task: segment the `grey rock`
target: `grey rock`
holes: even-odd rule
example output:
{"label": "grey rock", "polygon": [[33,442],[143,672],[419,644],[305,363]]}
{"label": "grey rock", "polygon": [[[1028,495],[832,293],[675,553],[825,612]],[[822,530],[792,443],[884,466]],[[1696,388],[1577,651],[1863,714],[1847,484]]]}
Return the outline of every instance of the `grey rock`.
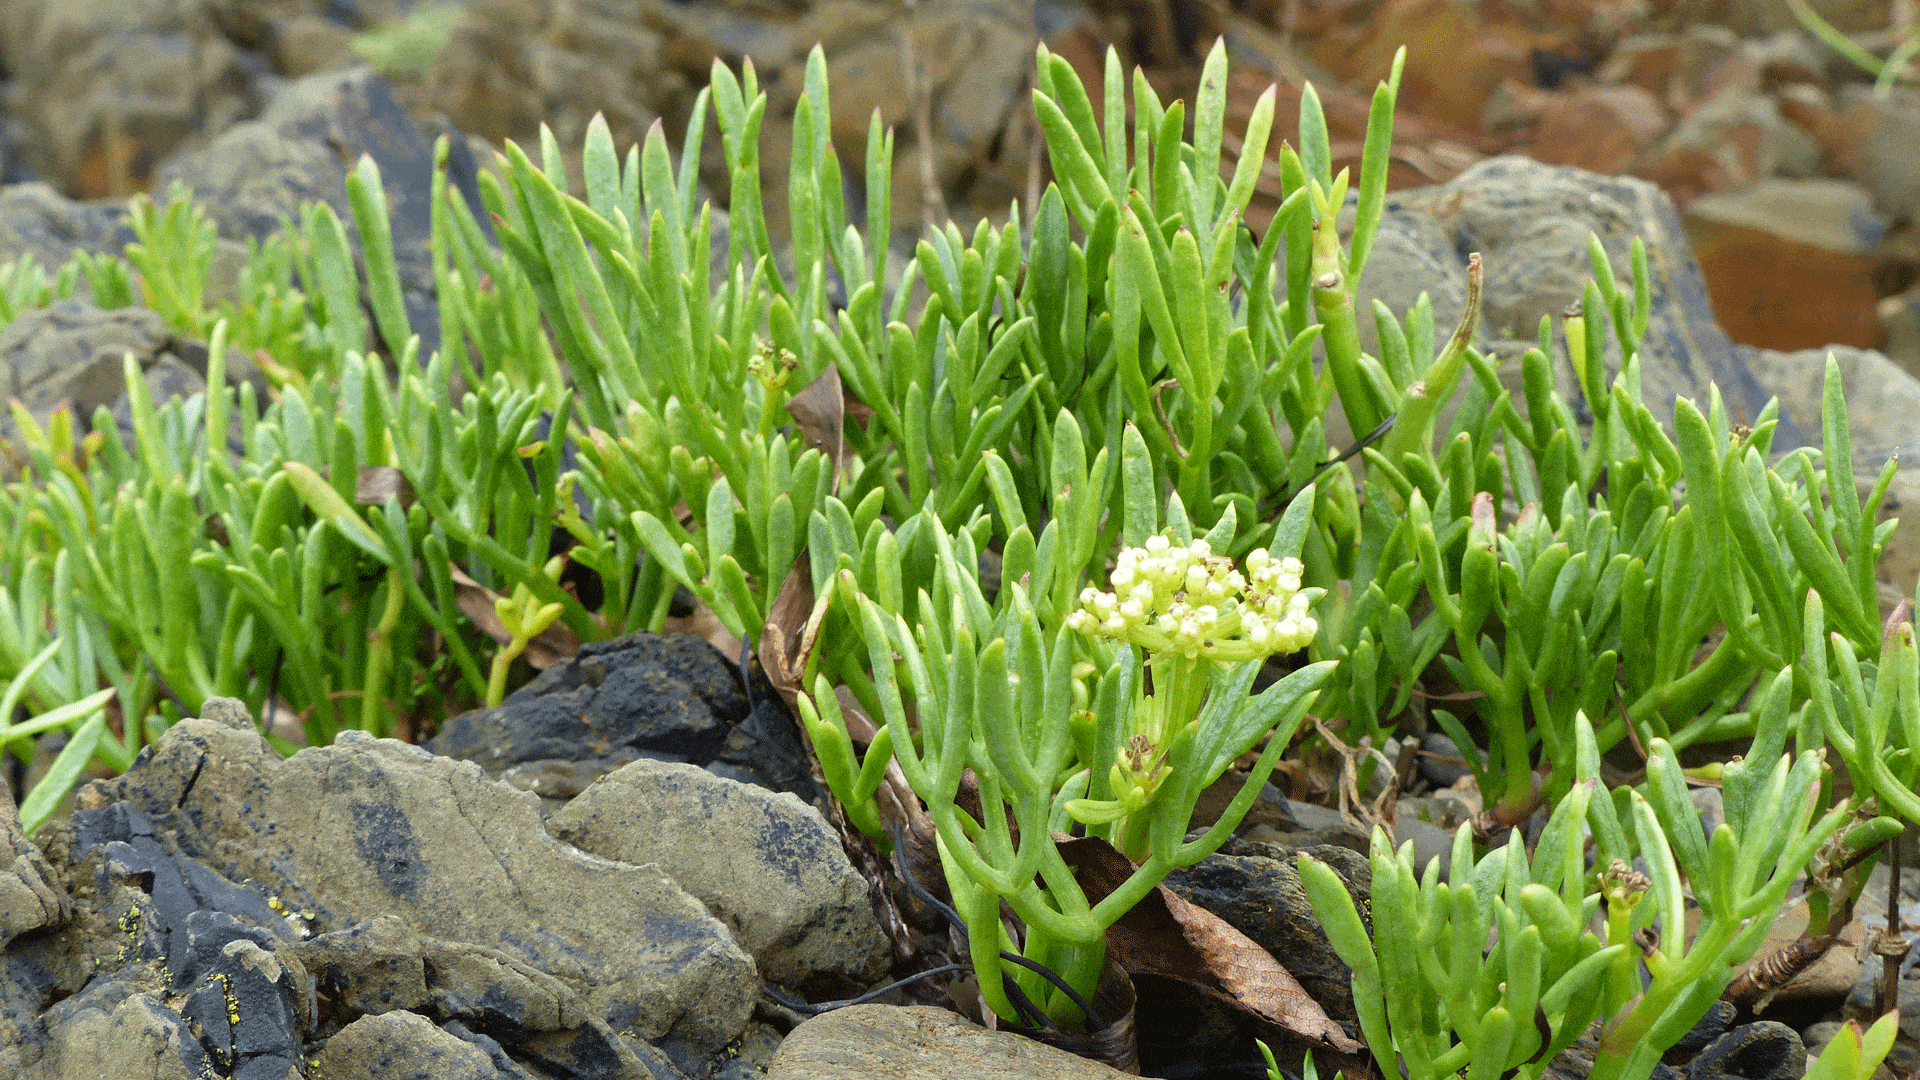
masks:
{"label": "grey rock", "polygon": [[568,984],[612,1028],[713,1050],[741,1032],[752,1007],[755,983],[753,963],[701,906],[658,870],[597,860],[555,841],[540,827],[536,798],[489,781],[472,765],[435,757],[418,748],[349,731],[332,747],[308,749],[283,762],[257,735],[201,719],[178,723],[133,770],[117,780],[93,785],[90,799],[126,802],[175,836],[183,850],[232,878],[265,881],[293,906],[314,912],[314,929],[324,932],[383,915],[397,915],[420,935],[484,946]]}
{"label": "grey rock", "polygon": [[549,668],[492,709],[477,710],[452,718],[426,746],[432,752],[475,762],[491,773],[509,766],[544,759],[576,760],[611,756],[623,750],[686,760],[709,759],[724,746],[730,719],[745,714],[746,701],[735,675],[711,647],[692,635],[639,635],[583,646],[578,655]]}
{"label": "grey rock", "polygon": [[1841,91],[1840,106],[1867,120],[1867,130],[1860,151],[1856,176],[1873,194],[1877,206],[1890,217],[1909,219],[1920,216],[1920,164],[1915,163],[1914,146],[1920,138],[1920,93],[1908,87],[1897,87],[1884,98],[1865,86],[1848,86]]}
{"label": "grey rock", "polygon": [[[438,324],[430,262],[430,202],[433,173],[432,138],[421,130],[399,104],[389,83],[369,70],[315,75],[292,82],[278,94],[257,119],[231,127],[205,147],[172,155],[155,170],[156,189],[177,181],[188,184],[226,238],[264,237],[278,230],[284,220],[297,220],[303,203],[326,201],[345,224],[358,252],[359,241],[345,193],[344,182],[363,154],[371,156],[381,170],[397,267],[411,330],[422,338],[424,357],[438,344]],[[464,138],[454,138],[448,158],[448,179],[465,198],[486,230],[488,218],[479,200],[475,163]],[[404,342],[386,342],[395,353]]]}
{"label": "grey rock", "polygon": [[1706,1045],[1686,1063],[1688,1080],[1800,1080],[1807,1071],[1807,1052],[1799,1034],[1785,1024],[1763,1020],[1733,1028]]}
{"label": "grey rock", "polygon": [[29,182],[0,187],[0,266],[28,255],[51,274],[78,252],[117,254],[136,238],[127,223],[125,202],[79,202],[68,199],[44,182]]}
{"label": "grey rock", "polygon": [[314,978],[317,992],[326,995],[338,1011],[373,1015],[398,1010],[421,1010],[430,1002],[423,941],[401,917],[382,915],[363,923],[317,936],[295,947],[304,965]]}
{"label": "grey rock", "polygon": [[237,698],[216,696],[207,699],[203,702],[201,710],[201,719],[219,723],[238,730],[253,731],[255,727],[253,717],[244,702]]}
{"label": "grey rock", "polygon": [[1422,872],[1431,860],[1439,858],[1443,875],[1450,870],[1453,838],[1446,807],[1429,798],[1403,798],[1396,806],[1393,828],[1393,840],[1396,847],[1408,841],[1413,841],[1416,873]]}
{"label": "grey rock", "polygon": [[6,34],[0,37],[0,63],[18,79],[10,104],[27,137],[19,150],[26,166],[65,191],[98,195],[125,194],[146,177],[160,157],[185,141],[202,140],[259,109],[252,77],[257,68],[223,36],[197,0],[149,0],[105,3],[68,1],[14,4]]}
{"label": "grey rock", "polygon": [[[1399,314],[1411,307],[1422,290],[1432,294],[1438,337],[1442,340],[1464,310],[1466,254],[1477,251],[1484,257],[1485,293],[1478,343],[1504,360],[1503,378],[1518,391],[1517,357],[1535,340],[1541,316],[1558,317],[1580,295],[1591,273],[1588,234],[1597,234],[1623,283],[1627,278],[1631,243],[1637,236],[1645,241],[1651,273],[1651,317],[1639,351],[1644,400],[1667,423],[1675,396],[1703,398],[1709,381],[1717,383],[1736,419],[1751,419],[1767,401],[1770,392],[1742,365],[1742,356],[1716,324],[1701,274],[1672,201],[1652,182],[1541,164],[1521,156],[1503,156],[1482,161],[1447,183],[1389,194],[1377,244],[1360,282],[1362,311],[1377,297]],[[1782,441],[1805,440],[1802,430],[1783,422]],[[1563,372],[1562,392],[1578,401],[1570,373]],[[1369,349],[1375,340],[1371,319],[1360,320]]]}
{"label": "grey rock", "polygon": [[[1444,733],[1429,732],[1421,737],[1419,763],[1422,774],[1434,786],[1444,788],[1449,787],[1473,773],[1467,764],[1466,754]],[[1476,756],[1482,754],[1476,748],[1473,752]]]}
{"label": "grey rock", "polygon": [[34,1064],[33,1071],[14,1074],[25,1080],[96,1080],[103,1077],[123,1077],[149,1080],[197,1080],[212,1073],[213,1061],[190,1031],[186,1019],[163,1003],[164,990],[157,978],[132,979],[116,976],[96,980],[86,990],[53,1006],[44,1019],[52,1050]]}
{"label": "grey rock", "polygon": [[[1802,445],[1821,446],[1819,421],[1826,359],[1831,352],[1839,367],[1848,412],[1856,482],[1864,499],[1888,459],[1897,457],[1903,466],[1895,471],[1880,517],[1912,516],[1910,507],[1920,505],[1920,469],[1907,464],[1920,460],[1920,435],[1916,435],[1912,417],[1920,414],[1920,380],[1876,351],[1835,345],[1828,348],[1783,352],[1742,347],[1743,363],[1760,383],[1779,396],[1782,415],[1795,423],[1800,439],[1776,437],[1773,449],[1779,453]],[[1882,615],[1887,614],[1920,572],[1920,537],[1911,528],[1897,530],[1888,539],[1879,566],[1879,580],[1894,584],[1882,589]]]}
{"label": "grey rock", "polygon": [[1112,1068],[1010,1032],[990,1032],[944,1009],[870,1004],[839,1009],[807,1020],[787,1036],[766,1075],[772,1080],[974,1080],[984,1077],[1018,1077],[1024,1080],[1106,1080],[1127,1075]]}
{"label": "grey rock", "polygon": [[[294,948],[334,1012],[341,1015],[417,1014],[438,1023],[440,1030],[483,1050],[504,1076],[526,1076],[516,1059],[548,1064],[575,1063],[567,1074],[666,1078],[679,1074],[656,1048],[616,1033],[591,1013],[581,998],[566,984],[497,949],[417,935],[400,917],[387,915],[301,943]],[[586,1061],[602,1062],[598,1073]]]}
{"label": "grey rock", "polygon": [[[156,313],[144,308],[100,309],[82,300],[62,300],[44,308],[24,312],[0,330],[0,394],[19,399],[40,425],[63,403],[73,408],[77,438],[91,429],[95,411],[104,407],[114,418],[124,445],[133,446],[131,410],[126,394],[124,357],[131,352],[145,376],[148,392],[156,403],[205,391],[207,350],[204,344],[177,339]],[[229,352],[230,383],[259,378],[258,368],[234,351]],[[0,435],[23,451],[12,416],[0,417]],[[237,428],[230,440],[230,449],[242,453]]]}
{"label": "grey rock", "polygon": [[1910,460],[1920,457],[1920,433],[1913,427],[1913,418],[1920,413],[1920,381],[1878,352],[1840,345],[1787,352],[1741,346],[1741,362],[1761,385],[1780,398],[1781,413],[1808,437],[1802,442],[1789,442],[1776,437],[1773,448],[1778,452],[1802,445],[1820,446],[1820,414],[1827,356],[1831,353],[1838,364],[1847,405],[1857,473],[1876,475],[1890,456]]}
{"label": "grey rock", "polygon": [[854,870],[838,839],[818,811],[791,794],[779,794],[712,774],[696,766],[640,759],[604,777],[546,821],[550,834],[602,858],[636,864],[657,864],[728,927],[767,979],[794,984],[824,972],[870,981],[884,972],[890,952],[872,909],[866,881]]}
{"label": "grey rock", "polygon": [[62,925],[73,916],[70,899],[52,867],[39,848],[30,841],[22,830],[10,796],[0,795],[0,849],[0,948],[22,933]]}
{"label": "grey rock", "polygon": [[519,788],[543,795],[553,809],[604,775],[640,757],[701,764],[716,774],[798,794],[810,802],[819,799],[794,724],[763,679],[756,677],[752,699],[743,690],[736,668],[703,640],[689,635],[643,633],[584,646],[577,656],[552,666],[492,709],[478,709],[453,718],[425,745],[433,752],[470,761]]}
{"label": "grey rock", "polygon": [[443,1030],[424,1017],[411,1012],[397,1011],[358,1018],[331,1038],[317,1056],[317,1072],[324,1076],[366,1077],[370,1080],[411,1080],[416,1077],[434,1080],[504,1080],[513,1075],[500,1071],[485,1050]]}
{"label": "grey rock", "polygon": [[[1170,873],[1164,884],[1183,898],[1218,915],[1272,955],[1335,1020],[1355,1020],[1350,969],[1334,951],[1304,892],[1296,865],[1290,856],[1277,858],[1247,846],[1235,848],[1247,854],[1231,855],[1218,852],[1191,867]],[[1329,864],[1352,875],[1356,867],[1346,848],[1322,847],[1307,852],[1317,857],[1333,855]],[[1361,898],[1369,896],[1369,878],[1362,872],[1349,882],[1349,889]]]}

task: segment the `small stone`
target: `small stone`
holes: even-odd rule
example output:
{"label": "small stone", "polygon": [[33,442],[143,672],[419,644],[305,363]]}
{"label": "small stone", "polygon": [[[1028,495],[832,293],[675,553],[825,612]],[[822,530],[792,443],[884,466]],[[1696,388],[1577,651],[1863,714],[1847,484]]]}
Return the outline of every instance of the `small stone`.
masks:
{"label": "small stone", "polygon": [[[1418,761],[1420,770],[1429,783],[1439,788],[1447,788],[1472,775],[1468,757],[1448,736],[1439,732],[1429,732],[1421,737]],[[1479,755],[1477,748],[1473,753]]]}
{"label": "small stone", "polygon": [[806,1020],[786,1037],[767,1072],[768,1080],[879,1080],[884,1077],[919,1080],[978,1080],[983,1077],[1018,1077],[1022,1080],[1116,1080],[1126,1073],[1011,1032],[990,1032],[947,1010],[923,1006],[909,1007],[869,1004],[835,1010]]}

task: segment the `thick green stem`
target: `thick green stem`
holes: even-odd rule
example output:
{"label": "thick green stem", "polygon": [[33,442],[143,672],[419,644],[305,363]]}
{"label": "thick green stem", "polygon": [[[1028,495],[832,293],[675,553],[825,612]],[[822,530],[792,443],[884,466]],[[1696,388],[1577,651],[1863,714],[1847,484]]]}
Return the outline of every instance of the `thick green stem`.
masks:
{"label": "thick green stem", "polygon": [[[405,581],[400,568],[391,568],[388,573],[387,601],[380,621],[368,635],[369,647],[362,692],[360,728],[383,737],[391,733],[391,715],[384,711],[386,683],[393,666],[391,638],[404,608]],[[504,681],[504,670],[499,677]]]}

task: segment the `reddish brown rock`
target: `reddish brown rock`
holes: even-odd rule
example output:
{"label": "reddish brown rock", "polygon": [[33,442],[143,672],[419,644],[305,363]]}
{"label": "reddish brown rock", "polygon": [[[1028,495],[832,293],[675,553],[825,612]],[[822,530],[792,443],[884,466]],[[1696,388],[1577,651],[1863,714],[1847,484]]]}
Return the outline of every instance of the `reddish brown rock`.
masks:
{"label": "reddish brown rock", "polygon": [[1606,174],[1623,172],[1632,161],[1665,133],[1669,122],[1667,112],[1653,93],[1637,85],[1588,86],[1554,96],[1542,115],[1526,152],[1544,163],[1574,166]]}
{"label": "reddish brown rock", "polygon": [[1740,191],[1697,198],[1686,208],[1686,229],[1709,286],[1713,309],[1721,326],[1735,342],[1788,351],[1840,343],[1867,348],[1878,346],[1883,331],[1877,316],[1871,250],[1882,227],[1865,190],[1843,181],[1770,179]]}

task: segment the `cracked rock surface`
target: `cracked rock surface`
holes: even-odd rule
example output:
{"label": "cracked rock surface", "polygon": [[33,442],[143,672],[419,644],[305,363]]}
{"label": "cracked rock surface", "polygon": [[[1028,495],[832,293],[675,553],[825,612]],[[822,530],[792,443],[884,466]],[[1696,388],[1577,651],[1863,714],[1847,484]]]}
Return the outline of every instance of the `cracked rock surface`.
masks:
{"label": "cracked rock surface", "polygon": [[283,760],[263,741],[240,703],[215,698],[198,718],[175,724],[124,776],[83,789],[73,819],[52,822],[31,840],[1,820],[12,862],[0,862],[0,1075],[25,1080],[229,1077],[262,1080],[314,1075],[359,1077],[668,1080],[756,1076],[780,1043],[777,1030],[751,1020],[762,972],[796,985],[821,976],[846,986],[883,975],[887,955],[864,886],[818,813],[805,803],[690,766],[639,760],[605,781],[567,817],[561,840],[542,823],[540,796],[486,776],[477,765],[355,732]]}

